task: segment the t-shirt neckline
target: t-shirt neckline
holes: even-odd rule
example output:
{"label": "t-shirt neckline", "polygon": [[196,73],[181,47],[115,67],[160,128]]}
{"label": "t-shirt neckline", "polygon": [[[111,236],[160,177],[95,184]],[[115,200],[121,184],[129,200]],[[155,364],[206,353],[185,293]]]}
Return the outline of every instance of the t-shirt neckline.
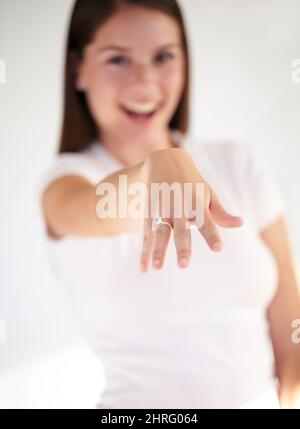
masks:
{"label": "t-shirt neckline", "polygon": [[[97,151],[101,154],[112,167],[120,169],[127,168],[129,167],[126,165],[107,149],[99,140],[95,139],[92,143],[91,145],[91,149]],[[183,147],[185,141],[184,138],[184,134],[180,131],[176,129],[170,129],[173,139],[179,147]]]}

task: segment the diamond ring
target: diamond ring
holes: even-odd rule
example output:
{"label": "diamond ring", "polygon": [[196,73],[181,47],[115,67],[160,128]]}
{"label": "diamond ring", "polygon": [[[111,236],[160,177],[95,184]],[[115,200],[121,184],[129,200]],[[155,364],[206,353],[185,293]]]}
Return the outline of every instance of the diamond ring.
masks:
{"label": "diamond ring", "polygon": [[171,224],[169,222],[165,221],[163,221],[161,217],[157,217],[152,219],[152,231],[154,232],[159,228],[164,225],[168,226],[171,230],[172,229]]}

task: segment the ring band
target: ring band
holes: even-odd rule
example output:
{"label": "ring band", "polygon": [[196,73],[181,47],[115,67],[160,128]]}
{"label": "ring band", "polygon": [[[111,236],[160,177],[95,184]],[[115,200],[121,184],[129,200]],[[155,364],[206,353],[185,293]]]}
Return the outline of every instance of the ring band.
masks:
{"label": "ring band", "polygon": [[171,224],[169,222],[165,221],[163,221],[161,217],[157,217],[152,219],[152,231],[154,232],[159,228],[164,225],[168,226],[171,230],[172,229]]}

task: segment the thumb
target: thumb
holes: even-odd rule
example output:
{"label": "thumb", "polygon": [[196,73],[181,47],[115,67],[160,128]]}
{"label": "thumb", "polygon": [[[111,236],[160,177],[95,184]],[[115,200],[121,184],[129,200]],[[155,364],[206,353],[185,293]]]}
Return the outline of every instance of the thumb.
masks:
{"label": "thumb", "polygon": [[221,226],[227,228],[232,228],[239,227],[244,223],[243,218],[238,216],[234,216],[228,213],[223,207],[214,191],[211,188],[210,193],[210,197],[211,195],[209,208],[211,215],[216,223]]}

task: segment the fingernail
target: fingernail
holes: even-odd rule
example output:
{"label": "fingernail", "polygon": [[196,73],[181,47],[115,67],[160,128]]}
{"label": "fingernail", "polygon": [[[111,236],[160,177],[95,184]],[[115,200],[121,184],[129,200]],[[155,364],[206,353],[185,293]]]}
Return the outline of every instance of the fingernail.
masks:
{"label": "fingernail", "polygon": [[155,259],[153,262],[153,267],[155,268],[159,268],[160,264],[160,259]]}
{"label": "fingernail", "polygon": [[241,222],[239,223],[243,223],[243,218],[239,216],[232,215],[233,218],[235,218],[235,220]]}
{"label": "fingernail", "polygon": [[218,251],[222,250],[222,243],[220,242],[215,242],[212,247],[214,251]]}
{"label": "fingernail", "polygon": [[147,271],[147,267],[145,263],[141,263],[140,268],[141,272],[146,272]]}
{"label": "fingernail", "polygon": [[190,261],[186,258],[182,258],[179,260],[179,264],[180,268],[184,268],[188,266],[189,262]]}

